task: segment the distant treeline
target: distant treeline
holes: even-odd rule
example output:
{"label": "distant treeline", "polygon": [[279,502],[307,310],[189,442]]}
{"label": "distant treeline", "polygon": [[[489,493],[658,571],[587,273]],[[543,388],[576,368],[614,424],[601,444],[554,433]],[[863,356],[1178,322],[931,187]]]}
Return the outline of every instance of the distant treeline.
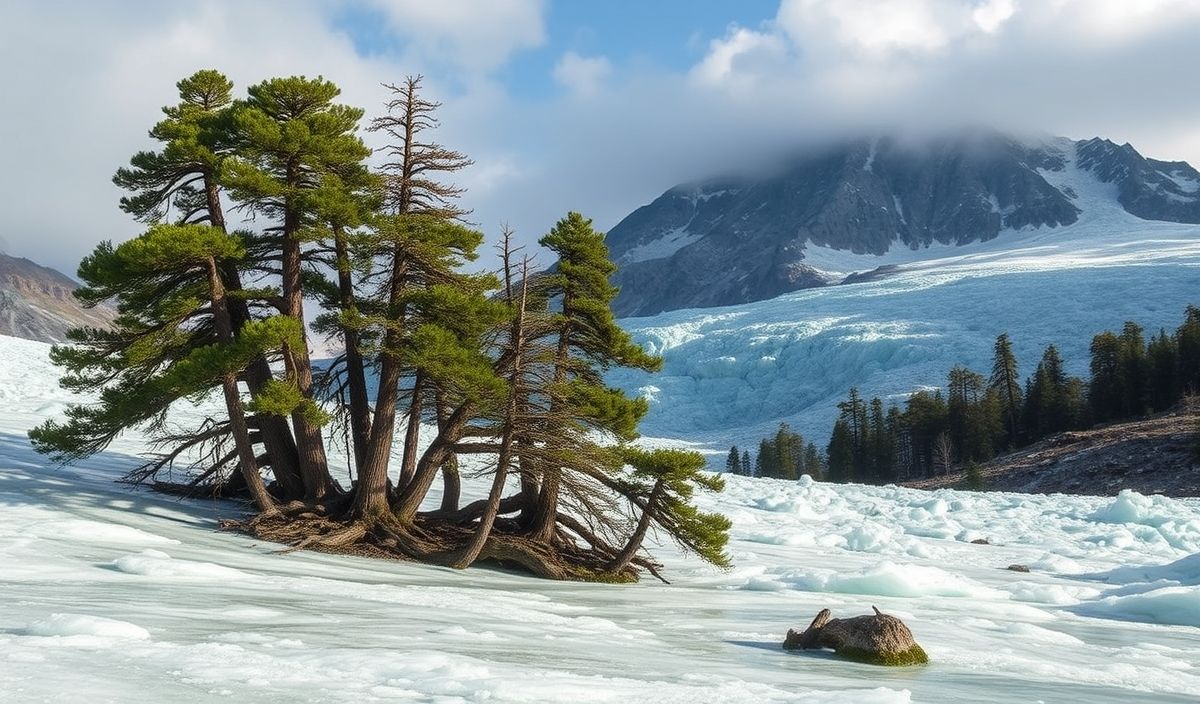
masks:
{"label": "distant treeline", "polygon": [[942,474],[969,463],[986,461],[1001,453],[1024,447],[1055,433],[1144,416],[1175,407],[1185,395],[1200,393],[1200,307],[1188,306],[1182,324],[1171,333],[1164,328],[1147,340],[1142,326],[1127,321],[1120,332],[1107,331],[1093,337],[1090,347],[1090,374],[1087,380],[1067,375],[1059,351],[1053,344],[1046,349],[1033,374],[1022,380],[1009,335],[1001,334],[995,342],[992,368],[988,376],[958,365],[949,371],[946,389],[917,391],[900,406],[874,398],[867,401],[852,387],[842,404],[824,455],[783,424],[774,437],[761,441],[759,455],[752,465],[749,453],[731,447],[726,469],[741,474],[792,479],[806,473],[820,479],[839,482],[885,483]]}

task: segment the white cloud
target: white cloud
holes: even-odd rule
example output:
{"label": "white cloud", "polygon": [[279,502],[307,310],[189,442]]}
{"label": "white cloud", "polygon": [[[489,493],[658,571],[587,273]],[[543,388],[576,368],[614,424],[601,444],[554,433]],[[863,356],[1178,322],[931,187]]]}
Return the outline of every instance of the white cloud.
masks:
{"label": "white cloud", "polygon": [[68,271],[99,239],[131,237],[139,226],[119,211],[111,174],[136,150],[150,146],[146,131],[158,117],[158,107],[175,101],[174,81],[204,66],[224,70],[242,91],[248,83],[274,75],[321,74],[343,86],[343,101],[376,113],[385,96],[378,83],[425,72],[429,97],[444,102],[437,140],[469,154],[477,164],[454,179],[468,189],[463,203],[490,236],[506,220],[530,243],[569,209],[582,210],[606,228],[668,187],[783,152],[797,141],[899,124],[932,126],[969,121],[1083,137],[1098,135],[1131,142],[1149,156],[1200,162],[1200,94],[1186,80],[1188,69],[1200,63],[1200,2],[1185,0],[902,0],[885,4],[909,9],[887,27],[866,27],[864,16],[891,17],[881,0],[782,0],[776,18],[758,27],[736,27],[699,43],[708,50],[688,71],[627,70],[618,56],[563,55],[553,77],[573,89],[554,99],[516,100],[497,80],[508,57],[545,39],[541,2],[372,2],[385,11],[399,51],[363,57],[318,0],[240,3],[229,0],[71,5],[42,0],[0,1],[0,64],[16,68],[5,75],[5,110],[0,111],[0,201],[6,218],[0,232],[11,251]]}
{"label": "white cloud", "polygon": [[489,71],[499,67],[516,51],[540,46],[545,41],[544,0],[374,0],[370,3],[385,14],[393,31],[406,39],[429,59],[447,60],[470,70]]}
{"label": "white cloud", "polygon": [[588,97],[596,95],[613,71],[609,59],[603,56],[587,57],[581,56],[573,51],[568,51],[562,56],[553,69],[553,75],[556,81],[563,85],[579,96]]}

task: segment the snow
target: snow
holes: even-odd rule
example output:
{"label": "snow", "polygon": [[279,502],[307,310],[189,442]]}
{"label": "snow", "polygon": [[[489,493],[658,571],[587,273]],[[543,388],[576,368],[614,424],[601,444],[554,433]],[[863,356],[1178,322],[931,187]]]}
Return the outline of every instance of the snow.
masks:
{"label": "snow", "polygon": [[[733,570],[718,572],[660,543],[655,549],[673,583],[625,586],[552,583],[493,569],[467,571],[305,552],[279,555],[278,547],[217,529],[217,520],[241,515],[236,503],[180,500],[113,483],[146,445],[136,433],[120,438],[111,450],[71,468],[51,468],[29,448],[24,432],[67,402],[41,344],[0,337],[0,595],[0,691],[5,702],[319,701],[542,702],[904,702],[961,701],[1182,701],[1200,688],[1200,531],[1200,501],[1125,494],[1107,498],[957,492],[730,478],[725,493],[700,496],[700,507],[730,516]],[[839,616],[869,613],[872,604],[907,621],[934,662],[925,668],[883,669],[778,649],[787,628],[802,627],[825,606]],[[468,480],[466,491],[479,495],[486,480]],[[1030,574],[1005,570],[1009,564],[1029,565]]]}
{"label": "snow", "polygon": [[824,443],[836,415],[836,405],[854,385],[866,396],[900,401],[917,388],[943,385],[947,371],[958,363],[986,373],[990,367],[993,341],[1000,332],[1009,332],[1024,375],[1031,374],[1046,345],[1057,344],[1070,374],[1086,376],[1090,337],[1106,329],[1119,329],[1125,320],[1136,320],[1150,332],[1179,325],[1187,304],[1200,304],[1200,226],[1141,220],[1125,212],[1116,201],[1115,187],[1068,163],[1062,171],[1041,172],[1053,184],[1073,194],[1082,214],[1072,226],[1006,231],[991,241],[958,247],[937,244],[919,250],[895,249],[880,258],[808,246],[806,262],[829,271],[865,271],[890,263],[897,271],[878,281],[799,291],[769,300],[729,307],[674,311],[621,321],[634,337],[665,358],[663,371],[655,375],[616,370],[609,378],[632,393],[652,384],[651,409],[643,429],[648,435],[681,438],[706,444],[716,458],[732,444],[753,446],[783,420],[808,437]]}
{"label": "snow", "polygon": [[620,264],[627,264],[669,257],[679,250],[702,239],[703,235],[690,233],[685,226],[663,233],[660,237],[632,248],[625,253],[620,259]]}

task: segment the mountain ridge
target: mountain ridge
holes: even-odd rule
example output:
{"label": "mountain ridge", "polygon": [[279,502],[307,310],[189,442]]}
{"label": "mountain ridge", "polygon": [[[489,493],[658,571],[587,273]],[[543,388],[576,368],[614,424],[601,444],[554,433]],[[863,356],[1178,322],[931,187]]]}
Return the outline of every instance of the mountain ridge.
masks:
{"label": "mountain ridge", "polygon": [[676,186],[633,212],[610,230],[607,241],[619,269],[613,280],[622,290],[615,303],[618,316],[635,317],[684,308],[704,308],[764,300],[793,291],[841,283],[848,272],[831,272],[810,254],[824,250],[863,256],[860,273],[890,262],[869,260],[905,248],[916,253],[935,245],[959,246],[993,240],[1013,231],[1073,226],[1082,213],[1077,194],[1048,178],[1074,167],[1087,171],[1097,180],[1115,187],[1115,197],[1122,209],[1142,219],[1200,224],[1200,173],[1186,163],[1146,159],[1131,146],[1100,139],[1074,141],[1064,138],[1021,140],[988,130],[916,141],[893,137],[850,140],[803,153],[767,176],[720,177]]}
{"label": "mountain ridge", "polygon": [[81,326],[104,327],[109,325],[116,312],[104,306],[85,309],[72,294],[80,285],[63,273],[25,258],[14,257],[0,252],[0,335],[4,335],[43,342],[58,343],[66,342],[68,329]]}

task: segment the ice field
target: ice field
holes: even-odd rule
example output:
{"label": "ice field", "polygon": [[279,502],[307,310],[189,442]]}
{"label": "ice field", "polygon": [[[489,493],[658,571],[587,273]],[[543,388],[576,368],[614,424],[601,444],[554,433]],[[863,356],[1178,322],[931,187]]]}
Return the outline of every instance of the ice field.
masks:
{"label": "ice field", "polygon": [[686,438],[723,452],[733,443],[754,445],[783,421],[824,445],[837,412],[836,405],[854,385],[865,395],[900,401],[917,386],[943,386],[947,372],[958,363],[987,374],[990,370],[993,340],[1002,332],[1009,331],[1024,375],[1031,374],[1047,344],[1057,344],[1070,373],[1086,376],[1091,336],[1106,329],[1119,329],[1127,319],[1141,323],[1149,334],[1179,326],[1186,304],[1200,305],[1200,226],[1141,220],[1125,212],[1117,202],[1114,186],[1096,181],[1092,174],[1069,165],[1062,172],[1041,171],[1048,180],[1074,194],[1080,217],[1072,226],[1004,232],[994,240],[961,247],[937,246],[921,251],[898,250],[879,257],[816,249],[807,253],[810,265],[843,274],[891,264],[897,272],[879,281],[801,291],[769,300],[731,307],[676,311],[621,322],[636,338],[664,357],[664,371],[655,375],[616,371],[613,382],[652,400],[651,412],[643,426],[647,434]]}
{"label": "ice field", "polygon": [[[143,447],[138,437],[123,438],[109,451],[71,469],[51,468],[29,448],[24,432],[66,402],[40,343],[0,337],[0,700],[7,702],[688,702],[1189,702],[1200,689],[1200,503],[1128,494],[1107,498],[939,492],[731,478],[727,491],[701,500],[732,518],[734,570],[722,574],[668,548],[657,548],[673,585],[647,581],[631,586],[562,584],[486,569],[465,571],[309,553],[276,554],[278,547],[216,530],[216,519],[240,515],[237,503],[182,501],[113,483]],[[904,618],[933,660],[925,667],[892,669],[842,662],[825,653],[785,653],[778,648],[788,627],[803,626],[824,606],[843,616],[869,612],[871,605]],[[1029,574],[1005,570],[1010,563],[1029,566]]]}

